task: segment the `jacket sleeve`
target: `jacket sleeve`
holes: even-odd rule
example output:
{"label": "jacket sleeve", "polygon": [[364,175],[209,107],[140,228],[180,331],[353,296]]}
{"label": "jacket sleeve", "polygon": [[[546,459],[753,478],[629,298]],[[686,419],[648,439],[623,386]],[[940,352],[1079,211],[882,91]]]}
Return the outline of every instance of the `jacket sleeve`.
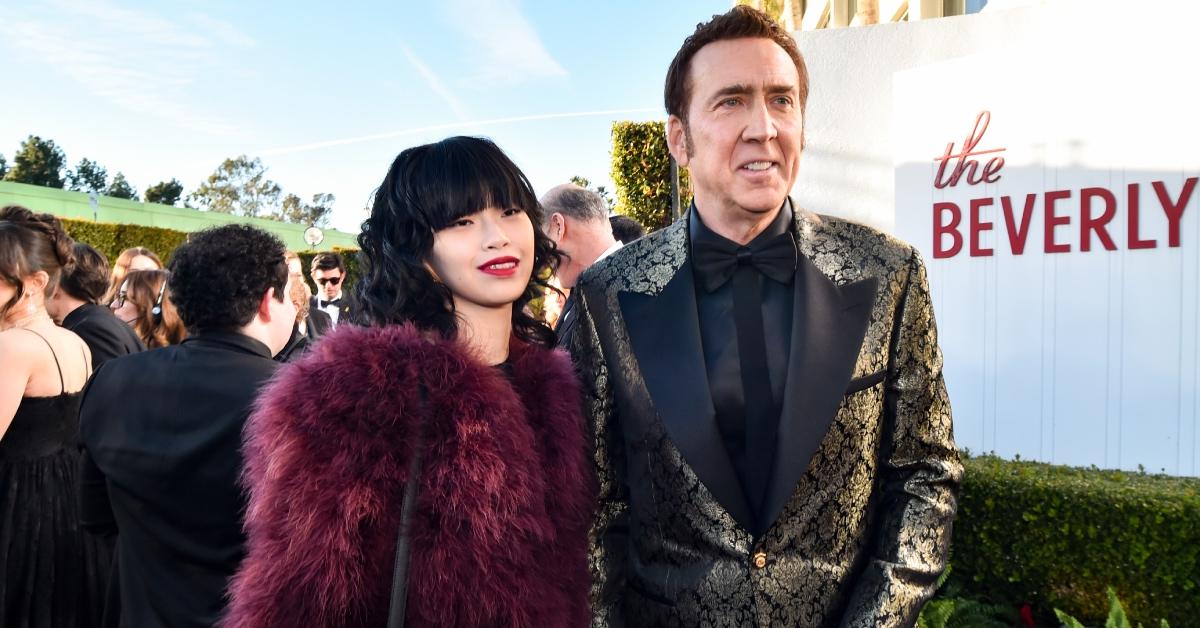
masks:
{"label": "jacket sleeve", "polygon": [[598,505],[589,536],[589,560],[592,582],[591,593],[592,625],[597,628],[623,625],[621,597],[624,588],[628,541],[628,495],[624,472],[624,449],[609,380],[610,375],[587,299],[579,286],[580,298],[575,305],[575,321],[570,349],[583,386],[584,414],[592,441],[592,450],[598,484]]}
{"label": "jacket sleeve", "polygon": [[851,627],[903,627],[915,625],[922,605],[934,594],[937,579],[945,568],[962,472],[960,459],[953,437],[951,410],[942,372],[942,362],[925,268],[915,250],[909,260],[908,277],[896,316],[884,408],[884,457],[880,468],[881,510],[873,546],[875,550],[852,592],[841,626]]}
{"label": "jacket sleeve", "polygon": [[96,417],[93,412],[94,407],[106,407],[103,402],[88,403],[88,396],[92,389],[92,385],[101,377],[99,366],[84,389],[80,408],[80,444],[81,453],[78,470],[78,500],[81,526],[90,533],[102,536],[115,536],[118,530],[109,495],[106,477],[93,458],[88,448],[89,438],[93,431],[93,423],[104,416]]}
{"label": "jacket sleeve", "polygon": [[[330,401],[325,395],[333,387],[313,385],[329,367],[310,360],[285,366],[264,392],[246,427],[244,481],[248,494],[246,518],[247,554],[229,587],[230,607],[221,625],[227,628],[382,625],[394,549],[396,528],[387,526],[392,519],[388,506],[401,496],[408,473],[395,470],[404,467],[404,461],[363,445],[372,437],[347,426],[353,417],[337,411],[326,417]],[[396,443],[395,450],[403,449],[406,444]],[[370,464],[353,463],[370,459]]]}

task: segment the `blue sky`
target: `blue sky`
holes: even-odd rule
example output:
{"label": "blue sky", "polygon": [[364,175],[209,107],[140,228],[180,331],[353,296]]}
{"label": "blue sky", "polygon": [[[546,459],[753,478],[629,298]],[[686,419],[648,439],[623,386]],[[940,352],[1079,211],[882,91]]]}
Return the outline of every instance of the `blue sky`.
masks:
{"label": "blue sky", "polygon": [[0,100],[0,152],[9,160],[27,134],[53,139],[66,151],[69,167],[86,157],[125,175],[140,191],[161,180],[178,178],[190,192],[227,157],[243,154],[260,157],[283,190],[306,197],[325,191],[338,196],[332,226],[356,232],[365,206],[395,155],[404,148],[458,134],[486,135],[497,141],[529,176],[539,194],[575,174],[609,185],[610,124],[615,120],[663,119],[661,88],[668,63],[684,37],[700,22],[732,5],[728,0],[617,1],[584,3],[501,0],[442,0],[435,2],[289,3],[198,1],[57,0],[30,2],[0,0],[0,55],[4,69],[4,95]]}

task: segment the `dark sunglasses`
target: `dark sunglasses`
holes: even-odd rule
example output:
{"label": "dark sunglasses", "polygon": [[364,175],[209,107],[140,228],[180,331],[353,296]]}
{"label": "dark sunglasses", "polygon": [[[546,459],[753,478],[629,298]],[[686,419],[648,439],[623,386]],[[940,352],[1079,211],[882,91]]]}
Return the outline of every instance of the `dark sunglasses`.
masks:
{"label": "dark sunglasses", "polygon": [[337,277],[322,278],[314,280],[321,286],[323,286],[327,283],[336,286],[341,282],[342,278],[341,276],[335,276]]}
{"label": "dark sunglasses", "polygon": [[127,296],[126,291],[121,290],[117,295],[110,305],[111,308],[120,308],[124,306]]}

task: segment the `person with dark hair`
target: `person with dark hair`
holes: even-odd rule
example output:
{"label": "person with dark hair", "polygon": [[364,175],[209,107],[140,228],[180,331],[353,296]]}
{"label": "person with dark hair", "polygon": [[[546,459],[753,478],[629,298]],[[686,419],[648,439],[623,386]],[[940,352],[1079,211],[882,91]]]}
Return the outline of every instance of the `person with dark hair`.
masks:
{"label": "person with dark hair", "polygon": [[64,328],[74,332],[82,338],[90,349],[94,368],[97,369],[110,359],[142,351],[147,348],[131,327],[114,316],[111,309],[100,305],[108,288],[109,274],[107,261],[101,253],[89,245],[81,242],[75,242],[73,250],[75,265],[64,271],[60,279],[58,289],[46,302],[46,308],[51,317]]}
{"label": "person with dark hair", "polygon": [[646,234],[645,229],[637,220],[629,216],[617,214],[610,217],[610,224],[614,237],[623,244],[627,244],[637,239],[642,237]]}
{"label": "person with dark hair", "polygon": [[124,249],[113,263],[109,286],[102,303],[107,306],[115,299],[127,273],[136,270],[162,270],[164,266],[160,258],[150,249],[138,246]]}
{"label": "person with dark hair", "polygon": [[668,149],[691,178],[695,198],[685,218],[631,243],[585,273],[576,288],[579,319],[571,348],[583,381],[600,479],[600,497],[593,538],[593,625],[834,626],[912,626],[945,567],[962,468],[955,443],[926,273],[915,248],[864,226],[802,210],[788,198],[801,161],[808,76],[793,38],[759,10],[738,6],[697,27],[670,64],[665,87]]}
{"label": "person with dark hair", "polygon": [[54,293],[63,273],[73,270],[73,243],[56,217],[17,206],[0,207],[0,487],[0,625],[10,628],[98,626],[111,551],[102,542],[80,531],[80,511],[74,495],[78,469],[77,426],[80,392],[92,371],[90,351],[79,335],[55,325],[46,309],[46,299]]}
{"label": "person with dark hair", "polygon": [[110,307],[116,317],[134,330],[141,341],[149,348],[157,348],[181,343],[187,335],[187,331],[174,306],[171,294],[167,288],[169,272],[164,270],[136,270],[128,273]]}
{"label": "person with dark hair", "polygon": [[111,600],[105,615],[114,616],[119,605],[120,626],[214,626],[226,605],[225,590],[244,553],[242,522],[246,502],[239,484],[242,431],[260,387],[273,375],[278,364],[271,359],[287,342],[296,314],[288,294],[289,277],[282,242],[271,234],[247,225],[225,225],[198,232],[173,252],[166,289],[189,333],[182,343],[113,360],[98,370],[85,391],[79,418],[83,453],[80,497],[84,527],[98,534],[116,534],[119,563],[119,600]]}
{"label": "person with dark hair", "polygon": [[355,287],[362,326],[343,326],[327,335],[299,361],[285,366],[264,394],[246,432],[249,553],[231,587],[232,602],[225,628],[284,626],[362,627],[388,625],[389,608],[410,626],[582,626],[588,622],[587,531],[595,495],[585,449],[578,385],[568,356],[554,349],[555,333],[525,307],[547,288],[541,272],[557,263],[553,243],[540,231],[541,211],[527,178],[495,144],[482,138],[454,137],[401,151],[384,178],[359,238],[362,275]]}
{"label": "person with dark hair", "polygon": [[[580,274],[593,264],[620,249],[622,245],[614,236],[608,220],[608,208],[603,198],[595,192],[571,183],[555,186],[540,199],[544,209],[544,227],[547,234],[554,242],[564,260],[555,273],[561,287],[568,290],[573,288]],[[574,327],[574,300],[568,297],[557,320],[555,329],[561,346],[568,346]]]}
{"label": "person with dark hair", "polygon": [[341,322],[354,321],[355,312],[351,300],[343,296],[346,276],[346,269],[342,256],[335,252],[322,252],[313,257],[310,267],[310,276],[318,288],[318,294],[310,298],[310,308],[328,315],[334,328]]}

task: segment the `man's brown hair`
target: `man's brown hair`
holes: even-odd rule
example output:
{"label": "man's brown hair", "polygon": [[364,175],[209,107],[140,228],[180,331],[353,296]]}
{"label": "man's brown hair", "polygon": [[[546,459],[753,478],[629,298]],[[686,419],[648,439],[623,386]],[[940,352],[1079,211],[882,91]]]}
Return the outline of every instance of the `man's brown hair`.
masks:
{"label": "man's brown hair", "polygon": [[706,45],[719,41],[746,38],[766,38],[778,44],[794,62],[798,75],[799,107],[804,112],[809,90],[808,73],[803,59],[793,38],[779,25],[764,13],[745,5],[738,5],[722,15],[716,15],[708,23],[699,23],[693,34],[686,38],[670,65],[667,75],[664,92],[665,106],[668,114],[677,116],[686,124],[691,95],[691,87],[689,79],[690,64],[695,54]]}

